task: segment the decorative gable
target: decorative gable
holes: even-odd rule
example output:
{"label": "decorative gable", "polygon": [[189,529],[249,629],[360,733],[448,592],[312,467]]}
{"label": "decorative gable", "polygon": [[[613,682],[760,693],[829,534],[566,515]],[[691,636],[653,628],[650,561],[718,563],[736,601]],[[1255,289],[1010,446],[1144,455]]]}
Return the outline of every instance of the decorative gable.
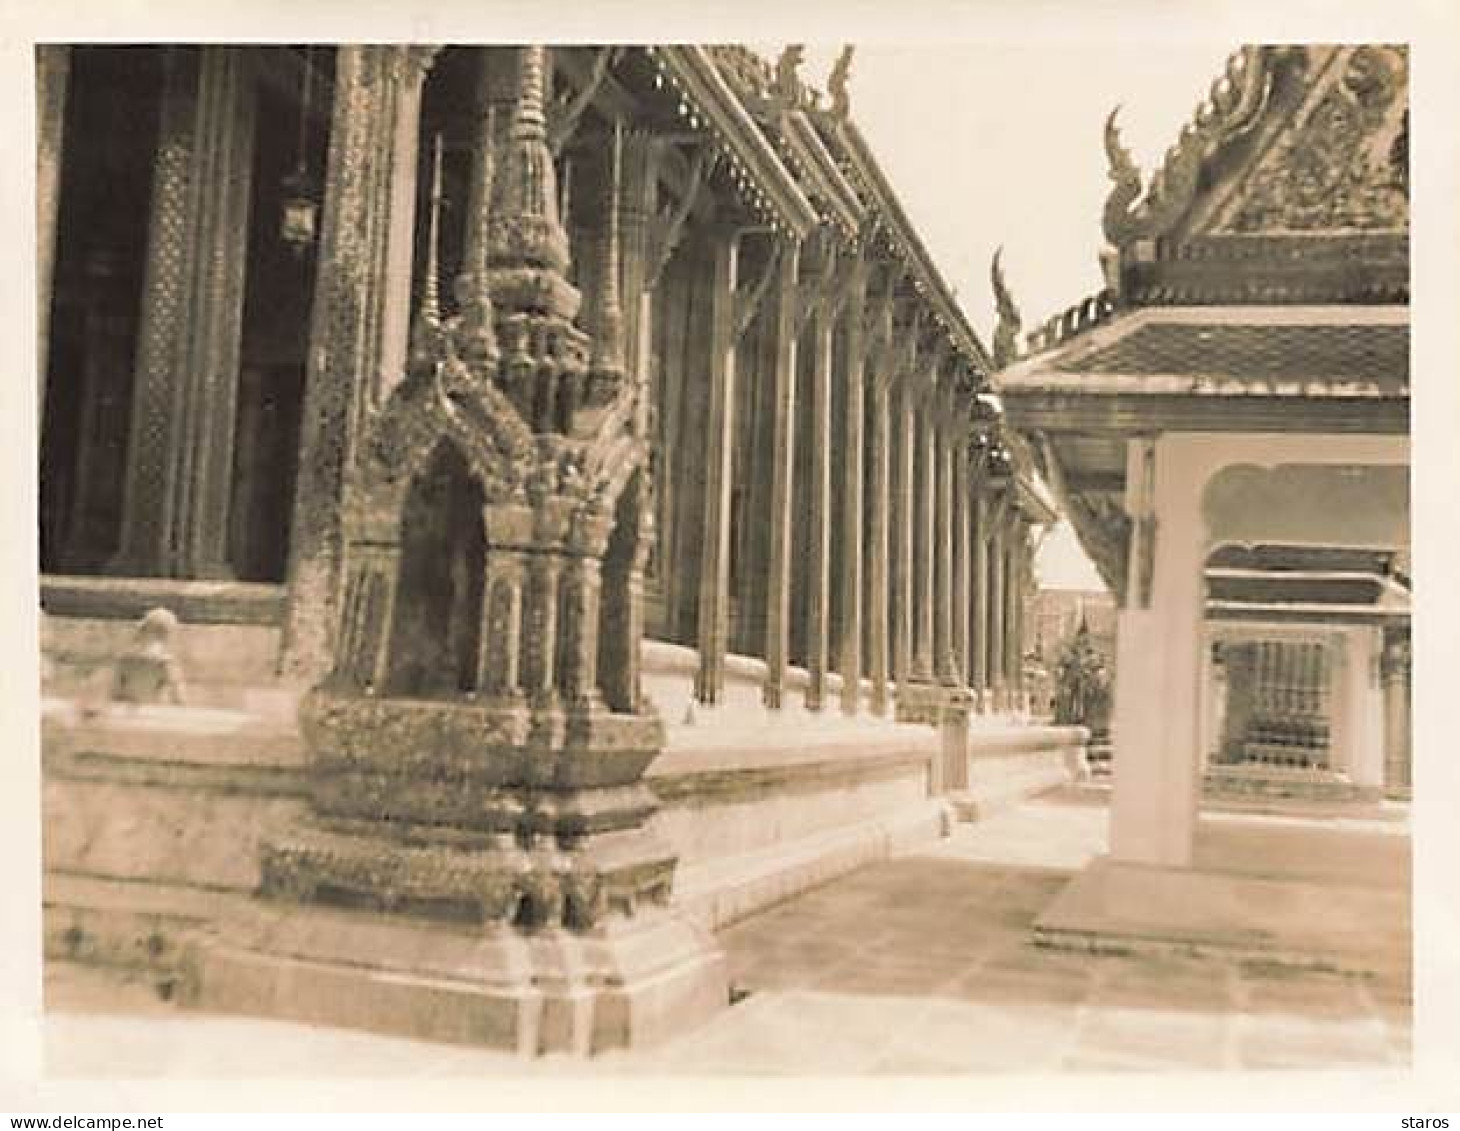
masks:
{"label": "decorative gable", "polygon": [[1319,75],[1297,115],[1243,177],[1210,228],[1215,232],[1261,233],[1385,231],[1408,230],[1408,58],[1404,46],[1365,45],[1338,49]]}

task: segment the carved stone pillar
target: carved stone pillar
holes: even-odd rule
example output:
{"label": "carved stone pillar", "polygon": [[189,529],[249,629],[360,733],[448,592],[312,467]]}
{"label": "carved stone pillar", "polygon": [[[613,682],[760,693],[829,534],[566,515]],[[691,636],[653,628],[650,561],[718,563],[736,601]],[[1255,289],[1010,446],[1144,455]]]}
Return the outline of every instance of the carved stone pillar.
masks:
{"label": "carved stone pillar", "polygon": [[844,401],[845,415],[842,428],[843,482],[841,493],[842,532],[840,653],[838,666],[842,679],[841,708],[846,715],[858,711],[861,691],[862,661],[862,609],[863,483],[865,358],[864,353],[865,331],[866,266],[860,260],[851,267],[850,292],[844,309],[845,329],[846,384]]}
{"label": "carved stone pillar", "polygon": [[379,406],[405,372],[411,305],[420,124],[424,66],[431,58],[420,49],[397,48],[391,57],[384,97],[386,104],[382,133],[388,131],[389,145],[379,156],[376,171],[378,182],[373,194],[386,203],[380,220],[383,232],[374,253],[384,268],[385,292],[378,307],[380,331],[379,363],[372,378],[372,405]]}
{"label": "carved stone pillar", "polygon": [[871,687],[871,709],[875,715],[885,716],[889,706],[889,627],[888,623],[889,569],[889,541],[890,443],[891,433],[889,384],[884,373],[874,374],[872,392],[873,398],[870,485],[872,492],[868,534],[870,546],[868,590],[868,650],[867,664]]}
{"label": "carved stone pillar", "polygon": [[980,489],[974,501],[973,562],[973,584],[970,651],[971,663],[970,683],[977,695],[980,708],[986,710],[989,706],[989,670],[988,661],[991,624],[990,609],[991,597],[990,590],[989,503],[986,491]]}
{"label": "carved stone pillar", "polygon": [[[637,534],[631,541],[613,541],[603,569],[605,598],[600,637],[600,683],[609,708],[616,711],[638,711],[641,699],[641,644],[645,631],[645,567],[655,537],[654,520],[655,485],[649,469],[645,467],[626,488],[630,502],[621,520]],[[651,356],[653,299],[649,278],[649,224],[657,195],[658,146],[650,134],[632,129],[623,135],[622,184],[619,196],[620,265],[626,374],[638,389],[635,432],[648,438],[651,432],[652,389]]]}
{"label": "carved stone pillar", "polygon": [[294,677],[316,678],[326,668],[338,616],[341,561],[341,514],[347,476],[368,404],[392,382],[381,379],[386,359],[384,326],[409,317],[408,302],[386,317],[394,283],[378,268],[385,260],[397,207],[414,212],[414,199],[403,198],[403,180],[391,183],[388,154],[398,153],[412,132],[398,117],[418,112],[422,66],[430,56],[413,47],[348,45],[338,48],[309,352],[290,545],[289,600],[285,633],[285,667]]}
{"label": "carved stone pillar", "polygon": [[128,454],[121,545],[110,567],[114,573],[149,576],[215,578],[228,577],[227,538],[233,464],[232,460],[254,133],[254,96],[247,49],[226,47],[167,49]]}
{"label": "carved stone pillar", "polygon": [[898,446],[892,491],[895,541],[893,588],[896,595],[893,634],[894,675],[900,697],[912,678],[913,658],[914,548],[914,449],[916,442],[916,424],[911,375],[907,373],[898,389]]}
{"label": "carved stone pillar", "polygon": [[44,411],[52,289],[66,102],[70,67],[70,47],[61,45],[40,44],[36,46],[37,148],[36,184],[37,230],[37,337],[38,377],[37,410],[38,420]]}
{"label": "carved stone pillar", "polygon": [[766,707],[782,707],[789,648],[795,450],[795,427],[798,319],[797,315],[799,246],[793,243],[782,247],[775,297],[773,401],[772,412],[772,455],[765,653],[767,673],[762,695]]}
{"label": "carved stone pillar", "polygon": [[735,303],[738,280],[738,235],[732,230],[717,232],[711,243],[710,348],[705,462],[706,466],[703,512],[703,535],[698,602],[698,635],[699,665],[695,689],[696,699],[705,704],[718,703],[724,684],[724,661],[728,643],[729,618],[730,510],[733,470],[735,415]]}
{"label": "carved stone pillar", "polygon": [[[813,344],[812,384],[807,402],[811,416],[809,474],[810,513],[806,517],[810,526],[809,548],[806,639],[808,680],[805,707],[819,711],[825,704],[826,677],[829,664],[830,605],[830,559],[832,499],[830,459],[834,310],[824,294],[813,315]],[[824,275],[819,281],[824,289],[831,283]]]}

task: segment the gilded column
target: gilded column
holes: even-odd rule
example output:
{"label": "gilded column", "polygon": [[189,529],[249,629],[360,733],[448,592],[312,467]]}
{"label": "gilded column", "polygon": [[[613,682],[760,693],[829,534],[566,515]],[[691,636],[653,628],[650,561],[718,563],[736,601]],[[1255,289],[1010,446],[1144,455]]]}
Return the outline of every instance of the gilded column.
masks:
{"label": "gilded column", "polygon": [[710,348],[706,437],[706,468],[703,513],[703,535],[698,600],[698,635],[699,665],[695,690],[697,701],[708,704],[718,703],[724,684],[724,661],[728,644],[729,612],[730,505],[732,489],[735,421],[734,413],[736,372],[734,323],[738,268],[738,233],[727,229],[717,232],[711,242]]}
{"label": "gilded column", "polygon": [[[623,316],[626,370],[647,389],[649,380],[649,348],[652,305],[651,294],[647,289],[649,222],[654,211],[657,192],[658,145],[647,131],[630,129],[623,134],[623,185],[620,201],[621,263],[621,289],[625,299]],[[647,415],[650,399],[646,393],[639,401],[645,416],[644,429],[647,434]]]}
{"label": "gilded column", "polygon": [[970,685],[970,610],[969,605],[970,573],[970,519],[968,465],[962,440],[967,431],[960,423],[949,432],[949,462],[953,517],[953,587],[954,669],[959,685],[966,687]]}
{"label": "gilded column", "polygon": [[970,683],[977,694],[980,709],[987,710],[989,705],[988,645],[991,627],[990,606],[989,508],[987,495],[980,485],[973,507],[974,530],[972,539],[973,561],[973,583],[970,650],[971,662]]}
{"label": "gilded column", "polygon": [[1016,534],[1012,551],[1012,581],[1010,587],[1011,611],[1011,627],[1008,634],[1009,659],[1010,663],[1009,680],[1016,708],[1022,709],[1024,688],[1023,667],[1025,614],[1025,598],[1028,592],[1030,576],[1030,557],[1029,526],[1021,521],[1015,526]]}
{"label": "gilded column", "polygon": [[889,641],[888,637],[890,444],[891,433],[889,383],[885,373],[875,373],[873,377],[872,439],[870,477],[871,500],[868,535],[870,545],[868,591],[868,672],[871,684],[870,704],[873,714],[885,717],[889,706]]}
{"label": "gilded column", "polygon": [[228,577],[227,536],[254,133],[254,96],[247,49],[227,47],[167,49],[129,443],[120,549],[110,568],[116,573],[150,576],[217,578]]}
{"label": "gilded column", "polygon": [[1022,587],[1022,564],[1021,543],[1024,537],[1024,526],[1015,514],[1010,518],[1003,552],[1005,559],[1003,593],[1005,606],[1002,636],[1003,651],[1002,660],[1006,709],[1016,709],[1018,701],[1019,679],[1019,647],[1020,611]]}
{"label": "gilded column", "polygon": [[807,659],[808,681],[805,706],[817,711],[824,706],[826,679],[829,664],[830,596],[830,528],[832,507],[830,445],[834,320],[836,314],[827,291],[831,285],[829,261],[819,280],[823,292],[813,315],[813,363],[809,405],[811,416],[809,473],[810,525],[807,605]]}
{"label": "gilded column", "polygon": [[953,411],[952,398],[945,393],[934,402],[939,408],[941,417],[934,426],[936,487],[935,548],[935,597],[934,622],[935,662],[937,678],[944,686],[955,686],[958,682],[958,666],[955,656],[953,563],[956,529],[953,502],[950,423]]}
{"label": "gilded column", "polygon": [[37,147],[36,185],[37,230],[37,269],[36,280],[38,384],[37,419],[44,413],[50,317],[61,167],[63,153],[65,109],[70,67],[70,50],[69,46],[41,44],[36,47]]}
{"label": "gilded column", "polygon": [[[290,543],[289,600],[285,630],[284,667],[297,678],[320,676],[328,664],[338,615],[342,553],[340,518],[348,472],[364,411],[381,389],[383,308],[389,303],[390,283],[376,266],[383,261],[393,206],[401,201],[400,188],[383,176],[381,154],[394,152],[402,137],[396,117],[402,110],[399,87],[419,87],[429,51],[408,47],[344,45],[337,49],[332,113],[297,474]],[[407,307],[391,317],[409,317]]]}
{"label": "gilded column", "polygon": [[854,715],[860,704],[862,668],[862,573],[865,391],[865,333],[866,265],[860,260],[851,266],[850,292],[844,310],[846,371],[845,414],[842,432],[843,470],[842,507],[841,621],[839,669],[842,679],[842,711]]}
{"label": "gilded column", "polygon": [[1006,566],[1006,539],[1002,523],[996,523],[990,533],[988,552],[990,577],[989,582],[987,661],[990,696],[993,710],[1003,710],[1006,705],[1006,685],[1004,664],[1006,619],[1007,607],[1005,598]]}
{"label": "gilded column", "polygon": [[772,455],[765,653],[767,672],[762,696],[766,707],[782,707],[788,658],[792,559],[793,483],[796,400],[798,272],[799,244],[791,243],[782,246],[776,285],[772,427]]}
{"label": "gilded column", "polygon": [[934,679],[934,646],[937,547],[936,498],[937,431],[933,423],[932,397],[930,393],[924,399],[918,418],[915,444],[918,464],[916,510],[916,536],[919,550],[916,556],[917,577],[916,581],[914,678],[928,683]]}
{"label": "gilded column", "polygon": [[894,506],[895,557],[893,565],[893,591],[895,595],[893,633],[893,653],[894,675],[899,696],[912,678],[913,656],[914,550],[914,449],[916,441],[916,422],[912,388],[913,374],[904,372],[899,388],[897,414],[898,444],[892,491]]}

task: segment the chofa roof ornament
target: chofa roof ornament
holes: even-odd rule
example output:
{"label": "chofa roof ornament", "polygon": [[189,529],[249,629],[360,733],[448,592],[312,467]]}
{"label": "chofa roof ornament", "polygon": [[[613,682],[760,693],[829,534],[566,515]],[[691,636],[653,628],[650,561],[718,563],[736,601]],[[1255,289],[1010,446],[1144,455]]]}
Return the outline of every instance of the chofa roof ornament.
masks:
{"label": "chofa roof ornament", "polygon": [[1166,234],[1192,203],[1203,165],[1219,147],[1254,127],[1266,106],[1273,81],[1265,48],[1248,44],[1230,56],[1223,74],[1216,81],[1154,173],[1144,191],[1141,173],[1121,140],[1117,120],[1120,106],[1114,108],[1105,122],[1104,141],[1112,188],[1103,209],[1103,229],[1109,243],[1120,248],[1134,241]]}
{"label": "chofa roof ornament", "polygon": [[775,68],[774,92],[784,103],[794,106],[800,102],[802,90],[802,84],[798,73],[804,61],[805,49],[804,44],[788,44],[779,55]]}
{"label": "chofa roof ornament", "polygon": [[991,264],[991,283],[996,302],[998,316],[993,339],[993,361],[996,368],[1002,369],[1015,360],[1018,354],[1018,336],[1022,328],[1021,315],[1004,278],[1001,262],[1002,250],[1001,245],[994,253]]}
{"label": "chofa roof ornament", "polygon": [[833,116],[841,120],[846,120],[850,115],[849,79],[851,71],[851,63],[855,48],[851,43],[843,46],[828,75],[827,86],[831,101],[830,111]]}

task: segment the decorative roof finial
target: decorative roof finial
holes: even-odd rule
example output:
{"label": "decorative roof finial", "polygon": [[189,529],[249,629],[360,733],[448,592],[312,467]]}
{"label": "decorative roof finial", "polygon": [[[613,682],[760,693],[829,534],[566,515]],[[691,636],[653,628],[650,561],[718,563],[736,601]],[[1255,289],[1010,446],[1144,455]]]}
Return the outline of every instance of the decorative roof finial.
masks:
{"label": "decorative roof finial", "polygon": [[775,92],[783,101],[793,105],[800,101],[802,86],[799,76],[799,70],[804,61],[805,47],[801,44],[789,44],[783,49],[776,63]]}
{"label": "decorative roof finial", "polygon": [[1022,326],[1021,315],[1004,278],[1001,262],[1002,250],[1002,245],[995,251],[991,264],[991,280],[997,308],[998,318],[994,334],[993,349],[993,362],[1001,370],[1014,360],[1018,353],[1018,336]]}
{"label": "decorative roof finial", "polygon": [[830,111],[836,118],[844,120],[850,116],[850,99],[848,81],[851,71],[851,63],[855,48],[853,44],[846,44],[842,48],[830,71],[827,82],[831,101]]}
{"label": "decorative roof finial", "polygon": [[1142,179],[1139,169],[1121,140],[1117,120],[1120,109],[1118,104],[1107,118],[1104,130],[1104,143],[1108,165],[1108,176],[1114,184],[1104,206],[1103,227],[1107,240],[1118,247],[1134,236],[1134,207],[1142,192]]}

